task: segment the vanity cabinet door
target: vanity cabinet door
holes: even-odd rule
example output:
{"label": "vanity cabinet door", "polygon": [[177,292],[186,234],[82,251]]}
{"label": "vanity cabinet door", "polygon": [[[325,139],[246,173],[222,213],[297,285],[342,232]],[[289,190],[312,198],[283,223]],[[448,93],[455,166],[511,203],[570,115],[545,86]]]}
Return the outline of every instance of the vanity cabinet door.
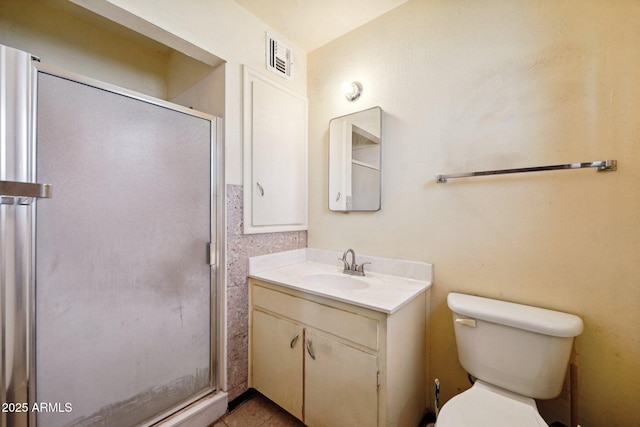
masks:
{"label": "vanity cabinet door", "polygon": [[336,341],[307,329],[305,339],[305,424],[311,427],[332,426],[377,426],[378,418],[378,357]]}
{"label": "vanity cabinet door", "polygon": [[297,325],[278,317],[254,310],[252,316],[252,385],[257,390],[297,418],[302,420],[303,394],[303,328]]}

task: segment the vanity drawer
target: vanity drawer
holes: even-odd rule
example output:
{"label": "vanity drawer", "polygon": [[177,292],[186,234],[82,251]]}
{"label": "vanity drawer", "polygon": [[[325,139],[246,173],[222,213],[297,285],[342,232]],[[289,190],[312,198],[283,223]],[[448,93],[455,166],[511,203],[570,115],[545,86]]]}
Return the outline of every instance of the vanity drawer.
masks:
{"label": "vanity drawer", "polygon": [[379,350],[379,326],[377,320],[307,300],[252,284],[252,302],[253,306],[262,308],[309,326],[375,350]]}

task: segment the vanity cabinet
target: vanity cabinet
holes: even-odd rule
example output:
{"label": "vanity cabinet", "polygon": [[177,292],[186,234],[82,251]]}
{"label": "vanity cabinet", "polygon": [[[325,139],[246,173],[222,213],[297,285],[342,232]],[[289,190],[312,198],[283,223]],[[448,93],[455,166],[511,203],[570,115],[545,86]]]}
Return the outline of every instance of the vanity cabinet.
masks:
{"label": "vanity cabinet", "polygon": [[418,424],[426,406],[425,389],[426,291],[392,314],[385,313],[279,285],[250,278],[250,385],[310,427],[345,425],[362,426],[414,426]]}

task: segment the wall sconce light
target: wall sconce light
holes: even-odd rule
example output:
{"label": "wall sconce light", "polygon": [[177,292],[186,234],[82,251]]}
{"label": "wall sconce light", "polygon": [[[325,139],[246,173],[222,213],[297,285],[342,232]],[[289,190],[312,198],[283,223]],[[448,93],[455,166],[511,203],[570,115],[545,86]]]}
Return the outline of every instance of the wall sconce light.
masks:
{"label": "wall sconce light", "polygon": [[353,102],[359,98],[361,94],[363,88],[360,82],[354,81],[356,82],[344,82],[341,87],[343,92],[345,95],[346,99]]}

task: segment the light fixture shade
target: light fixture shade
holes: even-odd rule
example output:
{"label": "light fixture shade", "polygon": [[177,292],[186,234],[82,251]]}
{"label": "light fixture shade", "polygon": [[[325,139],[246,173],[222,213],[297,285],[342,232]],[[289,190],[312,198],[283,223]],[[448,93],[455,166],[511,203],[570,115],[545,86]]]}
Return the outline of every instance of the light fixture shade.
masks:
{"label": "light fixture shade", "polygon": [[342,85],[342,90],[345,95],[346,99],[350,101],[354,101],[360,97],[363,88],[360,82],[354,81],[356,82],[344,82]]}

